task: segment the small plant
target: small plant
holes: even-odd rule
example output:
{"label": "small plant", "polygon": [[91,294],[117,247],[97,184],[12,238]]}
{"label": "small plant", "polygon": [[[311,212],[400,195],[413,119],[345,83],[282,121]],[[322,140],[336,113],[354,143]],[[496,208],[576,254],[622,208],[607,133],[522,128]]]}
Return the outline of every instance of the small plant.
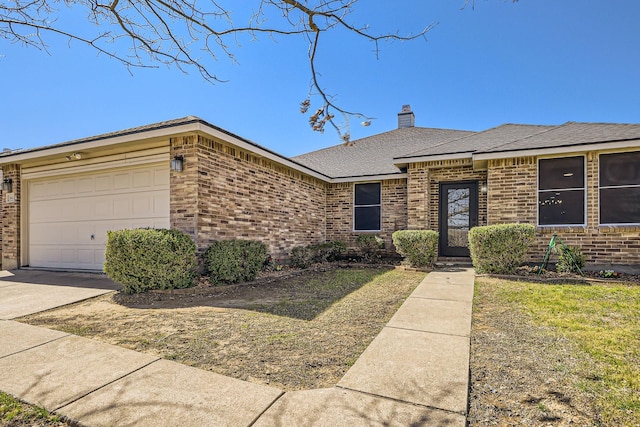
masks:
{"label": "small plant", "polygon": [[263,265],[262,269],[266,271],[282,271],[285,267],[281,264],[279,259],[273,259],[271,255],[267,255],[267,257]]}
{"label": "small plant", "polygon": [[603,278],[620,278],[621,276],[621,274],[620,273],[613,270],[602,270],[597,273],[598,275],[599,276]]}
{"label": "small plant", "polygon": [[309,247],[305,246],[298,246],[291,249],[290,255],[290,262],[293,267],[298,268],[304,269],[309,267],[313,262],[313,254]]}
{"label": "small plant", "polygon": [[581,273],[584,267],[586,259],[585,255],[583,255],[579,247],[571,246],[565,246],[559,250],[558,257],[558,261],[556,265],[556,269],[558,272],[575,273]]}
{"label": "small plant", "polygon": [[383,239],[376,235],[366,234],[368,235],[359,235],[356,239],[356,244],[359,253],[365,261],[370,262],[379,260],[381,256],[381,250],[385,248],[385,243]]}
{"label": "small plant", "polygon": [[401,230],[393,233],[392,238],[397,252],[405,258],[405,262],[411,267],[418,268],[425,267],[429,267],[433,265],[437,257],[438,233],[430,230]]}

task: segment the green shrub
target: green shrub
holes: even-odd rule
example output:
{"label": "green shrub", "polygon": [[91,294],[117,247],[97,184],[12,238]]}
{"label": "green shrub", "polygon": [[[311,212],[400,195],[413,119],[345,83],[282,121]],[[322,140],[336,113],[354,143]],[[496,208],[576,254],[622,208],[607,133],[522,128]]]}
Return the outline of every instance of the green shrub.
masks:
{"label": "green shrub", "polygon": [[365,261],[374,261],[379,259],[381,250],[385,248],[385,243],[383,239],[376,235],[368,234],[359,235],[356,239],[356,246],[358,247],[358,251]]}
{"label": "green shrub", "polygon": [[558,256],[558,261],[556,265],[556,269],[558,272],[581,273],[586,261],[586,257],[582,253],[579,247],[571,246],[567,246],[567,247],[559,249]]}
{"label": "green shrub", "polygon": [[205,270],[212,284],[233,283],[255,280],[267,257],[267,248],[265,244],[261,242],[248,240],[224,240],[213,242],[207,249],[204,254],[204,260]]}
{"label": "green shrub", "polygon": [[404,257],[409,266],[416,268],[425,267],[429,267],[433,265],[437,256],[438,233],[430,230],[402,230],[393,232],[392,239],[397,252]]}
{"label": "green shrub", "polygon": [[341,241],[330,241],[323,243],[304,246],[293,247],[290,254],[290,262],[293,267],[302,268],[307,268],[314,263],[319,263],[332,262],[337,260],[345,253],[347,248],[345,243]]}
{"label": "green shrub", "polygon": [[535,227],[530,224],[499,224],[488,226],[481,226],[472,228],[469,233],[469,246],[474,267],[478,273],[512,274],[524,261],[525,256],[535,236]]}
{"label": "green shrub", "polygon": [[310,249],[312,258],[314,262],[322,263],[327,262],[332,262],[338,260],[343,253],[346,252],[346,243],[339,241],[329,241],[324,243],[312,245],[308,247]]}
{"label": "green shrub", "polygon": [[290,262],[293,267],[300,268],[308,268],[313,262],[313,254],[309,247],[305,246],[298,246],[291,249],[290,255]]}
{"label": "green shrub", "polygon": [[196,259],[196,245],[189,236],[177,230],[157,229],[131,229],[127,230],[109,231],[107,235],[104,270],[109,278],[123,285],[122,291],[127,294],[144,292],[153,289],[166,289],[183,288],[192,286],[195,275]]}

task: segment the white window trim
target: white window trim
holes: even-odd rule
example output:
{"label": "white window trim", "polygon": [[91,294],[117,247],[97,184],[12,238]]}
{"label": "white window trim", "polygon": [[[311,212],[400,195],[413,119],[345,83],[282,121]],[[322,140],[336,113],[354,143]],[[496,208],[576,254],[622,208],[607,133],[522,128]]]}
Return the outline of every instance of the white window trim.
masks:
{"label": "white window trim", "polygon": [[597,214],[598,218],[598,226],[608,227],[623,227],[627,226],[631,227],[636,226],[640,226],[640,223],[601,223],[601,211],[600,190],[603,189],[631,188],[640,188],[640,185],[609,186],[601,186],[600,177],[600,173],[601,167],[600,158],[602,155],[615,154],[621,154],[625,153],[636,152],[640,150],[626,150],[624,151],[616,151],[610,152],[598,153],[598,166],[597,170],[598,184],[597,194],[598,200],[598,210]]}
{"label": "white window trim", "polygon": [[[536,164],[537,169],[536,174],[536,226],[542,228],[556,228],[585,227],[587,226],[588,205],[587,204],[587,173],[586,154],[578,154],[576,155],[568,155],[549,157],[538,157]],[[539,218],[540,210],[539,206],[540,200],[540,193],[555,191],[576,191],[581,189],[584,193],[583,200],[583,210],[584,214],[583,219],[583,223],[569,224],[540,224],[540,216]],[[539,183],[540,165],[539,167],[540,160],[571,158],[572,157],[583,157],[583,187],[548,190],[540,190]]]}
{"label": "white window trim", "polygon": [[[362,182],[353,183],[352,200],[352,232],[361,233],[373,233],[382,231],[382,218],[383,214],[382,199],[382,181],[366,181]],[[356,222],[355,214],[356,210],[356,207],[377,207],[378,205],[380,208],[380,228],[376,230],[359,230],[355,228]],[[356,193],[356,186],[362,184],[371,184],[376,183],[380,184],[380,204],[368,205],[356,205],[355,201]]]}

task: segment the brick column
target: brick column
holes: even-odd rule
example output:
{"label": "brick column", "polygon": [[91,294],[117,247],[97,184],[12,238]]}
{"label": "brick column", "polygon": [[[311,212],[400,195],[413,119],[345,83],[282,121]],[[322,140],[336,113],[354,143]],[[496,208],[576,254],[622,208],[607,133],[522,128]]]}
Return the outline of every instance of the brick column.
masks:
{"label": "brick column", "polygon": [[17,269],[20,265],[20,221],[21,211],[20,207],[21,193],[20,166],[13,164],[3,166],[3,179],[12,179],[12,192],[2,192],[2,205],[1,209],[2,227],[2,269],[7,270]]}
{"label": "brick column", "polygon": [[191,236],[198,246],[198,231],[197,227],[198,215],[198,169],[197,146],[197,136],[191,135],[189,136],[171,138],[170,143],[170,155],[172,159],[176,156],[183,156],[183,171],[179,172],[171,170],[170,174],[170,228],[179,230]]}
{"label": "brick column", "polygon": [[429,171],[425,163],[411,163],[408,168],[407,191],[407,229],[429,229],[429,199],[430,195],[429,186]]}

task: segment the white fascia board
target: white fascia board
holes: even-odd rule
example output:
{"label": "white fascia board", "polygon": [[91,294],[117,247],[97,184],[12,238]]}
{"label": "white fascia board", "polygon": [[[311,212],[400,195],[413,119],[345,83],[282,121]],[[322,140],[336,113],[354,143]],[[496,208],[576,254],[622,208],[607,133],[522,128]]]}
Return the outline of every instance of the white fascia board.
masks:
{"label": "white fascia board", "polygon": [[310,169],[283,156],[281,156],[271,151],[238,138],[233,135],[199,122],[195,124],[199,127],[197,130],[206,135],[212,136],[252,152],[260,156],[276,162],[326,182],[330,182],[330,178],[314,170]]}
{"label": "white fascia board", "polygon": [[478,153],[473,155],[474,161],[479,161],[497,159],[532,156],[542,156],[562,154],[581,153],[589,151],[612,150],[630,148],[640,148],[640,140],[624,140],[626,141],[608,142],[576,145],[534,149],[516,150],[500,152],[484,153]]}
{"label": "white fascia board", "polygon": [[107,137],[89,141],[76,143],[71,142],[67,144],[53,146],[48,148],[37,149],[4,157],[0,157],[0,164],[15,163],[36,158],[49,156],[62,155],[74,152],[124,143],[171,136],[177,134],[192,132],[195,130],[194,124],[185,124],[172,127],[152,130],[110,137]]}
{"label": "white fascia board", "polygon": [[462,153],[443,154],[437,155],[432,155],[412,157],[400,157],[394,158],[394,164],[405,164],[421,162],[438,161],[444,160],[465,159],[471,159],[473,152],[464,152]]}
{"label": "white fascia board", "polygon": [[333,178],[328,181],[330,183],[337,183],[358,182],[381,181],[387,180],[408,178],[408,173],[399,173],[397,174],[368,175],[363,176],[345,177]]}
{"label": "white fascia board", "polygon": [[182,134],[195,133],[200,133],[218,138],[263,157],[324,181],[330,181],[329,177],[267,150],[238,138],[232,134],[221,131],[213,127],[206,125],[199,121],[152,130],[139,132],[123,135],[102,138],[90,141],[52,146],[48,148],[37,149],[0,158],[0,164],[16,163],[47,156],[66,155],[73,152],[137,141],[160,138],[166,138]]}

